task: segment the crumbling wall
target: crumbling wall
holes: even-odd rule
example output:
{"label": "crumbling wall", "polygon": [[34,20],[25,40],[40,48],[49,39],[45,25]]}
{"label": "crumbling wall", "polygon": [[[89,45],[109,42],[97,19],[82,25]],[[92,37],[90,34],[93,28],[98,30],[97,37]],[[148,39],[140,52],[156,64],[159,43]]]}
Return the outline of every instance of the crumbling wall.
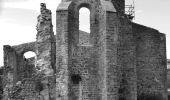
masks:
{"label": "crumbling wall", "polygon": [[42,95],[44,96],[45,100],[54,100],[55,98],[55,69],[56,71],[55,67],[56,47],[55,48],[56,42],[55,44],[55,39],[53,31],[52,20],[51,11],[47,9],[45,4],[41,3],[41,13],[38,17],[37,30],[36,47],[37,53],[36,51],[37,55],[36,66],[39,71],[39,72],[43,74],[41,82],[44,86],[42,91],[41,92]]}
{"label": "crumbling wall", "polygon": [[[38,17],[37,34],[36,42],[32,42],[14,46],[4,46],[4,76],[3,80],[4,86],[3,88],[4,100],[22,99],[27,100],[33,100],[39,97],[43,100],[111,100],[167,100],[166,67],[166,42],[165,35],[153,29],[137,24],[131,23],[124,14],[124,10],[125,0],[62,0],[62,1],[57,10],[57,27],[56,40],[53,31],[52,20],[51,15],[51,11],[47,9],[45,4],[41,3],[41,13]],[[79,30],[79,9],[84,6],[90,10],[90,34]],[[32,58],[28,59],[23,58],[23,54],[28,51],[32,51],[36,53],[37,59]]]}
{"label": "crumbling wall", "polygon": [[18,45],[12,46],[12,47],[16,52],[18,54],[17,59],[18,64],[17,68],[17,72],[21,74],[19,76],[18,74],[18,79],[19,77],[18,81],[23,81],[21,80],[27,77],[28,76],[32,77],[31,76],[32,72],[30,73],[29,74],[27,69],[32,70],[35,68],[35,64],[33,65],[32,66],[30,62],[29,64],[29,60],[24,57],[24,53],[29,52],[27,51],[31,51],[35,53],[36,55],[36,42],[28,42],[30,43],[26,43]]}
{"label": "crumbling wall", "polygon": [[[35,52],[36,50],[35,46],[36,46],[35,42],[29,42],[31,43],[26,43],[18,45],[12,46],[5,45],[4,48],[4,77],[3,81],[4,85],[4,98],[2,99],[6,100],[7,98],[10,99],[15,99],[26,98],[31,95],[24,94],[26,93],[35,94],[32,92],[30,92],[23,88],[21,87],[23,86],[18,86],[18,83],[24,84],[23,81],[24,80],[27,78],[31,78],[33,73],[35,73],[35,65],[33,64],[34,62],[34,58],[32,59],[25,59],[24,54],[26,52],[31,51]],[[23,94],[23,91],[27,91],[25,92]],[[28,83],[27,85],[29,86]]]}
{"label": "crumbling wall", "polygon": [[5,45],[4,48],[4,70],[5,68],[4,72],[5,70],[4,74],[6,74],[5,77],[6,75],[9,79],[11,83],[11,84],[15,84],[17,81],[17,73],[18,75],[17,70],[17,64],[18,66],[17,57],[19,56],[16,52],[11,46]]}
{"label": "crumbling wall", "polygon": [[35,75],[37,70],[35,65],[36,65],[35,61],[36,63],[35,58],[36,57],[33,57],[31,58],[26,59],[26,63],[23,71],[24,75],[24,78],[32,78],[33,76],[34,75]]}
{"label": "crumbling wall", "polygon": [[[12,93],[13,91],[13,86],[21,79],[20,75],[21,77],[22,73],[21,71],[20,73],[18,69],[22,69],[25,63],[24,59],[23,59],[22,55],[18,54],[15,50],[15,49],[10,46],[6,45],[4,47],[4,79],[3,81],[5,85],[4,86],[4,100],[6,100],[8,98],[13,98],[11,97],[12,95],[11,91]],[[20,63],[21,62],[23,63]]]}
{"label": "crumbling wall", "polygon": [[[31,65],[29,59],[28,60],[24,58],[23,53],[27,51],[29,49],[27,49],[29,42],[28,44],[24,45],[26,44],[18,45],[13,47],[6,45],[4,47],[4,73],[3,77],[4,91],[3,89],[4,93],[3,100],[13,100],[13,99],[17,100],[23,98],[21,99],[26,99],[26,98],[31,95],[27,95],[26,93],[30,93],[35,94],[31,92],[26,90],[26,89],[22,87],[26,86],[22,84],[26,84],[24,83],[23,83],[26,78],[29,78],[26,76],[30,76],[31,78],[30,74],[32,74],[35,67]],[[21,84],[22,86],[18,86]],[[19,85],[17,84],[19,83]],[[28,86],[27,88],[29,88]]]}
{"label": "crumbling wall", "polygon": [[133,24],[133,31],[136,35],[136,50],[137,63],[136,61],[137,69],[137,78],[138,96],[138,100],[152,100],[150,99],[159,100],[167,100],[167,95],[166,72],[167,67],[166,64],[166,39],[164,34],[158,32],[157,30],[146,27],[141,25],[135,24]]}

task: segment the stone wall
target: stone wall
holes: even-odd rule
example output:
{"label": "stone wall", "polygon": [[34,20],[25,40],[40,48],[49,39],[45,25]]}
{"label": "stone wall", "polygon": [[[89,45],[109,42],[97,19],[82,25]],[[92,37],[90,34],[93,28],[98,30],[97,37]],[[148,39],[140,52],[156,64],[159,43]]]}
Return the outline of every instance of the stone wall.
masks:
{"label": "stone wall", "polygon": [[[111,0],[116,9],[119,13],[125,13],[125,0]],[[108,0],[106,0],[106,1],[107,1]]]}
{"label": "stone wall", "polygon": [[[127,90],[128,91],[123,91],[124,98],[128,100],[135,100],[137,95],[136,91],[135,60],[136,54],[135,50],[135,46],[133,38],[132,28],[128,22],[128,21],[124,19],[120,19],[120,16],[117,16],[116,10],[110,1],[101,1],[103,2],[97,1],[96,2],[89,0],[90,1],[84,0],[78,1],[72,1],[68,2],[64,1],[59,5],[57,12],[57,34],[56,39],[57,47],[57,64],[58,70],[57,74],[60,73],[57,78],[58,84],[62,84],[65,89],[65,94],[60,97],[66,100],[71,99],[76,100],[80,98],[84,100],[89,99],[109,100],[114,99],[119,99],[119,91],[121,82],[119,78],[123,75],[127,85],[123,84]],[[91,14],[90,23],[91,27],[90,40],[90,45],[82,47],[81,46],[78,41],[79,34],[78,25],[78,10],[82,7],[86,7],[90,9]],[[72,79],[72,75],[77,77],[82,80],[79,84],[74,85],[71,80]],[[85,70],[86,68],[86,72],[89,78],[88,81],[80,72]],[[89,83],[93,83],[95,85],[85,85]],[[85,86],[81,88],[81,84],[84,84]],[[84,48],[83,51],[82,53],[81,48]],[[93,82],[94,79],[97,83]],[[124,74],[121,74],[122,70]],[[135,77],[131,77],[132,74]],[[94,68],[89,68],[92,66]],[[67,91],[69,95],[67,96]],[[84,66],[83,68],[80,66]]]}
{"label": "stone wall", "polygon": [[[167,60],[167,68],[169,69],[167,70],[167,86],[168,86],[168,89],[170,88],[170,60],[169,59]],[[168,96],[170,93],[168,93]],[[168,91],[169,92],[169,91]]]}
{"label": "stone wall", "polygon": [[4,67],[2,67],[4,66],[0,67],[0,100],[2,100],[3,96],[3,85],[4,87],[3,79],[3,75]]}
{"label": "stone wall", "polygon": [[119,95],[119,100],[124,100],[122,99],[129,100],[136,100],[137,98],[137,85],[136,81],[137,77],[136,70],[136,44],[135,37],[132,30],[132,24],[130,20],[124,15],[124,16],[120,14],[121,15],[117,15],[119,19],[119,21],[118,26],[116,23],[115,26],[117,27],[115,33],[119,33],[118,35],[118,39],[116,43],[117,47],[117,56],[116,54],[117,60],[117,65],[119,68],[117,69],[120,69],[120,75],[119,77],[120,87],[118,91]]}
{"label": "stone wall", "polygon": [[166,39],[164,34],[158,32],[157,30],[146,27],[141,25],[135,24],[133,24],[133,31],[136,35],[136,43],[137,47],[136,50],[137,63],[136,61],[137,67],[137,78],[138,94],[138,98],[139,100],[143,100],[144,98],[147,100],[151,99],[151,98],[155,100],[166,100],[167,98],[167,94],[166,75],[166,68],[167,70],[166,61]]}
{"label": "stone wall", "polygon": [[[3,90],[4,100],[17,100],[21,99],[28,100],[33,100],[40,96],[41,100],[167,100],[166,67],[166,40],[165,35],[154,29],[131,22],[124,13],[124,7],[125,1],[123,0],[62,0],[56,11],[57,12],[56,19],[57,20],[56,27],[57,31],[56,36],[54,36],[52,22],[51,11],[47,9],[45,4],[41,3],[41,13],[38,17],[36,41],[14,46],[4,46],[4,76],[3,81],[4,85]],[[79,9],[84,6],[90,10],[90,34],[79,30]],[[23,55],[27,51],[32,51],[36,53],[36,58],[25,59]]]}
{"label": "stone wall", "polygon": [[167,73],[167,84],[169,90],[170,88],[170,70],[168,68]]}
{"label": "stone wall", "polygon": [[167,62],[167,68],[170,69],[170,59],[168,59]]}
{"label": "stone wall", "polygon": [[22,73],[23,72],[18,72],[22,70],[25,63],[24,59],[23,58],[19,53],[18,55],[16,51],[15,50],[15,49],[8,45],[5,45],[4,48],[4,78],[3,76],[4,80],[3,78],[4,88],[3,86],[4,90],[4,100],[6,100],[9,96],[10,98],[9,94],[9,90],[12,90],[13,86],[17,83],[18,80],[20,80]]}
{"label": "stone wall", "polygon": [[[11,80],[12,84],[15,84],[18,80],[18,74],[20,74],[16,72],[19,71],[16,69],[22,69],[22,67],[23,67],[25,63],[23,57],[21,58],[21,55],[17,54],[17,53],[11,46],[5,45],[4,48],[4,74],[7,74],[4,76],[8,75],[7,76],[9,75],[9,79]],[[20,62],[21,60],[22,64]],[[18,59],[19,57],[20,59]]]}
{"label": "stone wall", "polygon": [[[91,0],[79,0],[81,1],[63,2],[61,3],[58,8],[57,13],[57,34],[56,38],[57,48],[57,61],[56,59],[58,69],[57,76],[57,84],[62,84],[64,88],[64,93],[59,97],[65,100],[77,100],[81,98],[82,100],[95,99],[102,99],[102,95],[101,91],[103,89],[99,87],[98,83],[95,83],[95,80],[98,81],[100,76],[97,75],[99,70],[97,66],[99,62],[98,59],[98,53],[97,49],[99,26],[98,12],[101,12],[97,9],[100,5],[101,6],[98,1],[95,2]],[[78,13],[79,9],[83,6],[89,8],[91,12],[91,23],[90,44],[84,47],[81,47],[81,45],[79,41],[79,32]],[[73,81],[74,77],[78,77],[76,78],[83,80],[77,84],[73,84],[72,79]],[[83,73],[79,74],[81,70]],[[87,78],[85,77],[89,77],[89,79]],[[60,86],[58,85],[58,87],[62,87]],[[90,49],[91,47],[92,51]],[[95,71],[95,73],[92,72]],[[68,6],[63,6],[66,5]],[[71,89],[74,88],[76,89]]]}

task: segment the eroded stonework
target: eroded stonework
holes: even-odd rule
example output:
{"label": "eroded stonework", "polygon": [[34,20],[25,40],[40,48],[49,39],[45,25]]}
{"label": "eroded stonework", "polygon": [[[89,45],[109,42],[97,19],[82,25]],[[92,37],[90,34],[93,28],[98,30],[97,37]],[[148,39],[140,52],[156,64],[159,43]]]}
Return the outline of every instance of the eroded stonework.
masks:
{"label": "eroded stonework", "polygon": [[[3,82],[3,100],[167,100],[167,96],[166,53],[166,39],[165,35],[154,29],[131,22],[124,13],[125,9],[125,0],[62,0],[57,9],[56,14],[56,35],[54,35],[52,22],[51,11],[47,9],[45,4],[41,3],[41,13],[38,17],[36,41],[14,46],[4,45],[4,57]],[[79,9],[86,6],[90,11],[90,34],[79,30]],[[30,50],[36,54],[36,57],[27,59],[22,55]]]}

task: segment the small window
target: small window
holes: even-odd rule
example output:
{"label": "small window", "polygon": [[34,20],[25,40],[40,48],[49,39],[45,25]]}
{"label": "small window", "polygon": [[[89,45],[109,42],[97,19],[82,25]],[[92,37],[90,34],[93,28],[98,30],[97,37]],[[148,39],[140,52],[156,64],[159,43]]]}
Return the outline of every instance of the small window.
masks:
{"label": "small window", "polygon": [[88,8],[84,7],[82,7],[79,11],[79,30],[89,33],[90,33],[90,12]]}
{"label": "small window", "polygon": [[71,76],[71,80],[73,84],[78,85],[80,82],[82,80],[80,75],[78,74],[74,74]]}
{"label": "small window", "polygon": [[90,43],[90,31],[91,33],[90,28],[90,10],[88,8],[84,7],[82,7],[79,11],[79,44],[82,45],[89,45]]}
{"label": "small window", "polygon": [[35,57],[37,55],[33,52],[31,51],[27,51],[29,52],[24,53],[24,57],[27,59]]}

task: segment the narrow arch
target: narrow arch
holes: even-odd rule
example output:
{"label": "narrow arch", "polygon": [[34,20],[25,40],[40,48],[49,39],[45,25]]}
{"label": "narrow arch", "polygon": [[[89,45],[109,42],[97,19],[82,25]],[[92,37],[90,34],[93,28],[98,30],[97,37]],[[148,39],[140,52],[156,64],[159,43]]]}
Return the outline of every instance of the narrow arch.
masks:
{"label": "narrow arch", "polygon": [[91,31],[90,26],[90,12],[89,8],[85,7],[81,7],[79,10],[79,44],[84,45],[89,45],[90,43],[90,35]]}
{"label": "narrow arch", "polygon": [[79,30],[89,33],[90,33],[90,10],[88,8],[84,7],[83,7],[79,9]]}

